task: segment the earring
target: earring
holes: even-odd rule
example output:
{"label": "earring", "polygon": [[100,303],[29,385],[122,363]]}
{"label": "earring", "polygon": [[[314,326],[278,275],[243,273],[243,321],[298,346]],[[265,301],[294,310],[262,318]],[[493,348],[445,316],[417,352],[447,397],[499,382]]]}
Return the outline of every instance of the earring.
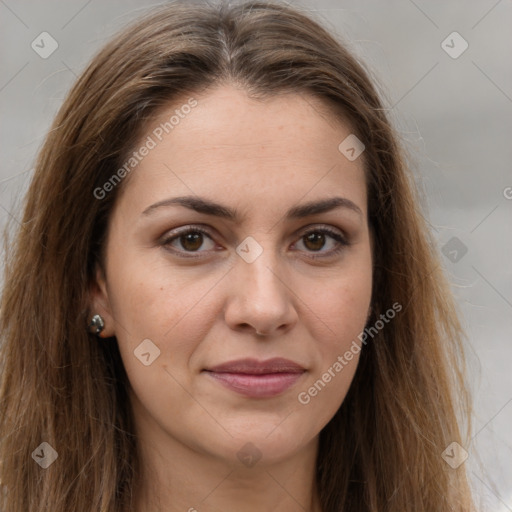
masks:
{"label": "earring", "polygon": [[89,330],[92,334],[99,335],[104,329],[105,325],[104,320],[99,314],[95,314],[92,318],[90,323],[89,326]]}

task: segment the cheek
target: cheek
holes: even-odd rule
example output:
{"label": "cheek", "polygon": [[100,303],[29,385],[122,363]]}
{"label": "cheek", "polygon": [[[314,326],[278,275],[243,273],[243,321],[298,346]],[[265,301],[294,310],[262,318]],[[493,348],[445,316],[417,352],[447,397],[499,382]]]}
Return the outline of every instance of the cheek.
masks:
{"label": "cheek", "polygon": [[[158,356],[151,365],[153,375],[155,369],[168,370],[184,384],[190,377],[187,372],[189,361],[197,346],[207,334],[216,318],[210,302],[214,295],[211,291],[218,279],[218,275],[206,274],[199,278],[193,269],[179,270],[170,266],[163,258],[156,260],[152,258],[130,257],[127,253],[123,261],[119,255],[109,274],[110,288],[109,293],[111,310],[115,320],[116,335],[123,360],[128,374],[134,373],[134,378],[144,368],[137,356],[146,346]],[[145,354],[149,351],[144,349]]]}
{"label": "cheek", "polygon": [[371,276],[363,275],[352,275],[340,279],[337,284],[333,284],[318,298],[320,311],[323,311],[329,320],[329,325],[335,333],[344,332],[352,326],[359,326],[365,323],[371,298]]}
{"label": "cheek", "polygon": [[315,323],[318,330],[314,337],[316,341],[316,361],[310,377],[297,393],[297,400],[299,404],[299,410],[303,409],[315,418],[315,423],[320,430],[331,419],[341,405],[348,391],[356,371],[361,351],[364,347],[361,342],[361,334],[364,330],[371,301],[372,277],[371,264],[361,265],[331,281],[329,286],[324,287],[323,293],[318,290],[311,296],[316,297],[311,304],[311,309],[316,312],[321,312]]}
{"label": "cheek", "polygon": [[358,262],[331,279],[322,281],[322,288],[318,287],[310,294],[311,300],[311,308],[317,315],[317,325],[322,331],[322,336],[319,332],[313,337],[321,343],[324,354],[331,356],[351,343],[353,339],[357,337],[364,328],[371,303],[372,283],[372,273],[371,258],[363,257]]}
{"label": "cheek", "polygon": [[110,287],[109,291],[110,303],[116,322],[133,337],[153,337],[162,340],[168,337],[175,328],[183,329],[183,320],[194,307],[200,297],[207,293],[209,280],[199,279],[191,280],[193,269],[176,269],[157,251],[146,252],[135,249],[127,250],[125,254],[117,254],[113,251],[112,263],[109,274]]}
{"label": "cheek", "polygon": [[[328,386],[332,388],[339,388],[342,392],[346,391],[356,369],[361,345],[360,338],[366,322],[371,296],[371,281],[368,288],[360,288],[360,282],[352,288],[346,283],[339,288],[335,288],[333,293],[326,295],[318,305],[329,328],[329,336],[317,337],[318,363],[315,368],[314,377],[319,378],[327,372],[335,372],[338,377],[331,379],[327,375],[324,380],[334,382]],[[336,364],[341,356],[343,360],[343,371]],[[335,393],[331,397],[340,396]]]}
{"label": "cheek", "polygon": [[[170,271],[161,267],[157,269],[146,264],[141,265],[136,275],[120,266],[112,280],[112,287],[115,291],[111,304],[116,323],[116,335],[122,360],[138,407],[142,407],[142,416],[149,415],[157,418],[164,424],[169,417],[177,417],[191,405],[188,391],[194,389],[194,377],[189,370],[191,357],[209,329],[212,316],[205,309],[206,300],[197,302],[212,287],[197,281],[191,288],[177,272],[170,277]],[[165,414],[160,405],[165,403]]]}

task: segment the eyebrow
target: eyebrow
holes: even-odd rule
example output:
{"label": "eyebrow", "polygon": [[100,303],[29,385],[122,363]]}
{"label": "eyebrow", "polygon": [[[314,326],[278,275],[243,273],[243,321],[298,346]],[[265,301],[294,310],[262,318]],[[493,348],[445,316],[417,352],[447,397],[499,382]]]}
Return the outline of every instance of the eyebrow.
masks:
{"label": "eyebrow", "polygon": [[[238,211],[227,206],[222,205],[211,200],[197,196],[181,196],[163,200],[151,205],[141,213],[145,216],[150,215],[159,208],[177,205],[191,209],[197,212],[226,219],[233,221],[240,221],[241,217]],[[289,220],[303,218],[323,213],[339,208],[344,208],[355,212],[362,216],[362,211],[354,202],[346,198],[338,196],[310,202],[290,208],[284,217]]]}

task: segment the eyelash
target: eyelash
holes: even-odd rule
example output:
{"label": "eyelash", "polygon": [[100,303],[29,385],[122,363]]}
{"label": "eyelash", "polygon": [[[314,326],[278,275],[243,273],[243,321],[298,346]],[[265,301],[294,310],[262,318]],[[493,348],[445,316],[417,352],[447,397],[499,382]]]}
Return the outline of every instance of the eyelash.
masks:
{"label": "eyelash", "polygon": [[[350,243],[338,232],[326,227],[311,229],[302,234],[299,239],[301,239],[312,233],[319,233],[326,234],[338,242],[338,246],[326,254],[319,255],[313,254],[309,257],[315,260],[333,257],[341,253]],[[177,232],[176,232],[169,236],[164,236],[159,244],[183,258],[201,258],[202,256],[195,256],[190,255],[184,256],[187,252],[191,253],[204,251],[185,251],[172,249],[169,247],[172,242],[187,234],[194,233],[201,233],[212,239],[210,233],[201,227],[189,226],[182,230]]]}

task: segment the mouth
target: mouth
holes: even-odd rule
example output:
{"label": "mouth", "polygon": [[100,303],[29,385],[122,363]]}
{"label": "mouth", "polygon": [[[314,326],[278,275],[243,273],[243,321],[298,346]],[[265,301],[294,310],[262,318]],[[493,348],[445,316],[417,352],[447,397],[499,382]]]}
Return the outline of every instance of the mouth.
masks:
{"label": "mouth", "polygon": [[294,385],[305,373],[306,369],[293,361],[282,358],[274,358],[263,361],[259,361],[255,359],[243,359],[220,364],[204,370],[213,379],[229,389],[242,395],[254,398],[267,398],[280,395]]}

